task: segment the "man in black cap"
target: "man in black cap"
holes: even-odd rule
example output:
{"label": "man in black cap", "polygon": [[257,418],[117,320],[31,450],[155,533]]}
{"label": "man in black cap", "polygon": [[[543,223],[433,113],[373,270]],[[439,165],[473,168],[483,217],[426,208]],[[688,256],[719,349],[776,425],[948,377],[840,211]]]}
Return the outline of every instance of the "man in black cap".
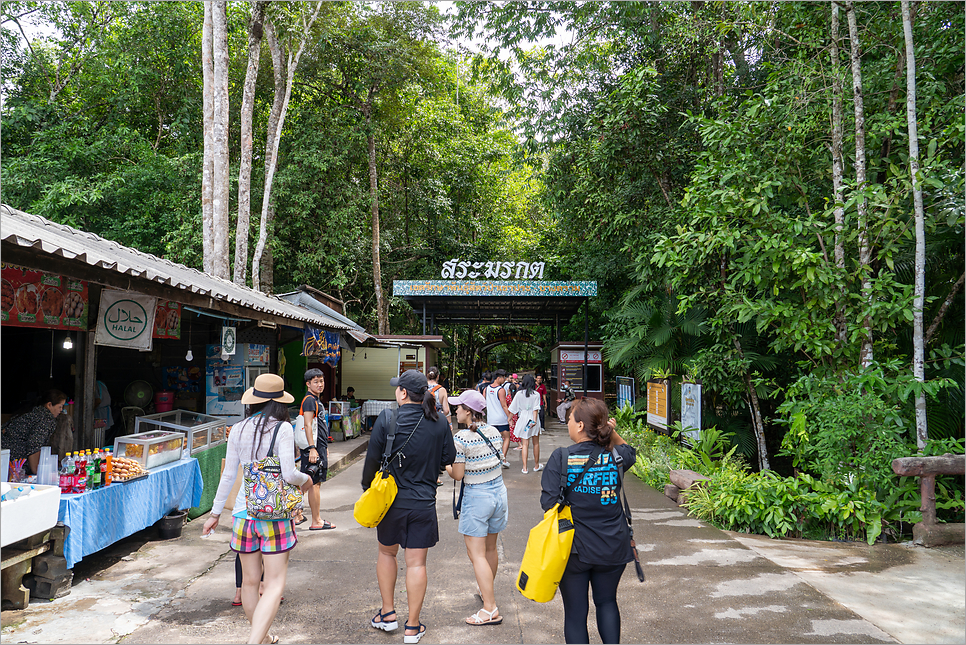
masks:
{"label": "man in black cap", "polygon": [[[370,621],[371,627],[391,632],[399,627],[394,605],[394,592],[398,568],[397,555],[400,546],[405,549],[406,579],[409,618],[405,624],[405,643],[417,643],[427,629],[419,620],[427,584],[426,561],[428,549],[439,541],[436,505],[437,477],[440,469],[454,462],[456,454],[453,436],[444,418],[437,412],[435,399],[429,391],[426,376],[417,370],[408,370],[400,376],[390,380],[398,406],[396,411],[385,410],[379,415],[373,427],[368,446],[362,478],[362,489],[367,490],[384,460],[399,489],[391,507],[377,527],[378,546],[377,577],[382,603],[380,610]],[[391,438],[391,452],[385,449]]]}

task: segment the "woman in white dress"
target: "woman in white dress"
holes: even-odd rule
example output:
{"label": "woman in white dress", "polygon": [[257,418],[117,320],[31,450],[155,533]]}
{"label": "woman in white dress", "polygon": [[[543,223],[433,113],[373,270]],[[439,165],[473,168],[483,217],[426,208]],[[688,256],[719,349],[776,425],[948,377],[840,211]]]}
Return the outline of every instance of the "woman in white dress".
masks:
{"label": "woman in white dress", "polygon": [[523,380],[522,388],[515,395],[509,407],[509,412],[519,415],[514,429],[514,434],[521,439],[522,453],[523,473],[528,474],[528,444],[532,441],[533,448],[534,470],[539,471],[544,468],[539,459],[539,435],[542,430],[539,420],[540,400],[540,394],[536,389],[535,378],[531,375],[526,375]]}

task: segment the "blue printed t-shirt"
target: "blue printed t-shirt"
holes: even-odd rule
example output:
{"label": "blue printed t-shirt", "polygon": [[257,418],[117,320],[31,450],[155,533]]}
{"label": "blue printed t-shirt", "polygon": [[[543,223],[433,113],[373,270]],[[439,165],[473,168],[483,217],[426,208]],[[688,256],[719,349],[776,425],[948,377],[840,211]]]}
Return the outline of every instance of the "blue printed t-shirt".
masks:
{"label": "blue printed t-shirt", "polygon": [[[603,451],[596,462],[566,497],[571,506],[575,529],[574,546],[580,560],[588,564],[607,565],[625,564],[633,559],[630,543],[630,536],[619,496],[619,475],[616,463],[609,451]],[[593,442],[588,441],[554,450],[547,462],[542,477],[541,507],[546,511],[555,503],[559,494],[561,471],[566,468],[568,486],[579,476],[596,446]],[[615,447],[623,462],[625,473],[636,462],[636,450],[627,443]]]}

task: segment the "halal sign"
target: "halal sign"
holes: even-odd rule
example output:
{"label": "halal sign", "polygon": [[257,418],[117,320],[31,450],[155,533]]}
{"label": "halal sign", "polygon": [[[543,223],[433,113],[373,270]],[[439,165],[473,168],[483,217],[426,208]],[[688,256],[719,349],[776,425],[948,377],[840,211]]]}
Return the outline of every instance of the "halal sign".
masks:
{"label": "halal sign", "polygon": [[133,300],[123,299],[116,301],[108,307],[103,316],[104,327],[110,336],[121,341],[131,341],[139,337],[147,328],[148,317],[145,308],[139,303]]}

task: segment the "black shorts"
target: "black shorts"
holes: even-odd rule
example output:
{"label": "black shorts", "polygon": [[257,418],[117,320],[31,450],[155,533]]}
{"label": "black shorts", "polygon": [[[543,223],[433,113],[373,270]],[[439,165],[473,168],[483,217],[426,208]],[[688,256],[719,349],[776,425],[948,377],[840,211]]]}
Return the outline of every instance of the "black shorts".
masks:
{"label": "black shorts", "polygon": [[379,543],[385,546],[399,545],[403,548],[429,548],[435,546],[439,539],[437,512],[435,506],[430,508],[416,510],[398,509],[393,505],[377,527],[377,535]]}
{"label": "black shorts", "polygon": [[302,449],[300,459],[300,471],[311,476],[313,485],[326,481],[328,464],[327,455],[327,447],[324,443],[316,446],[319,455],[319,459],[315,464],[311,464],[309,460],[310,448]]}

